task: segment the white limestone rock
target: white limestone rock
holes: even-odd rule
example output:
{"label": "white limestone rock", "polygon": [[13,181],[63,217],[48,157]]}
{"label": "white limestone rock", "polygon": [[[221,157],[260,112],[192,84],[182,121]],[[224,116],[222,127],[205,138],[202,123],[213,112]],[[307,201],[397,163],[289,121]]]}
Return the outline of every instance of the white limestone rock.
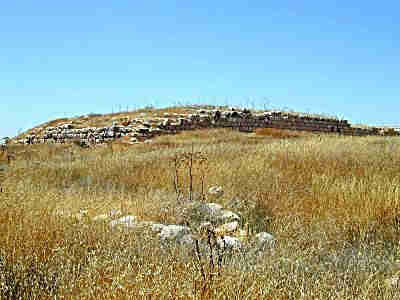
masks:
{"label": "white limestone rock", "polygon": [[239,228],[239,223],[236,221],[228,223],[222,225],[218,227],[214,230],[216,234],[224,234],[234,232]]}
{"label": "white limestone rock", "polygon": [[273,247],[275,244],[275,238],[272,234],[265,232],[260,232],[254,236],[254,241],[252,242],[256,245],[253,245],[259,250],[265,250],[265,249]]}
{"label": "white limestone rock", "polygon": [[242,244],[240,240],[237,238],[229,236],[224,236],[222,237],[218,237],[216,241],[218,245],[220,248],[233,249],[240,249],[242,248]]}
{"label": "white limestone rock", "polygon": [[112,209],[109,213],[110,214],[108,214],[110,218],[112,218],[117,217],[122,215],[122,212],[120,210],[116,209]]}
{"label": "white limestone rock", "polygon": [[388,289],[389,288],[398,288],[399,286],[399,276],[395,276],[388,278],[384,281]]}
{"label": "white limestone rock", "polygon": [[132,228],[136,227],[137,223],[137,217],[135,216],[125,216],[123,217],[118,219],[111,222],[110,221],[110,225],[111,227],[122,226],[128,228]]}
{"label": "white limestone rock", "polygon": [[208,192],[209,194],[214,196],[218,198],[222,196],[224,193],[224,192],[221,186],[214,186],[210,188],[209,188]]}
{"label": "white limestone rock", "polygon": [[190,233],[190,228],[186,226],[176,225],[169,225],[164,227],[161,231],[159,235],[160,239],[164,241],[174,240],[178,240],[181,238],[185,235]]}
{"label": "white limestone rock", "polygon": [[240,221],[240,216],[233,212],[228,210],[222,210],[218,215],[217,217],[218,221],[223,222],[235,221]]}
{"label": "white limestone rock", "polygon": [[219,213],[223,209],[222,205],[215,203],[207,203],[203,204],[200,204],[198,208],[201,213],[209,215],[215,215]]}
{"label": "white limestone rock", "polygon": [[191,207],[186,210],[189,217],[189,219],[193,219],[200,223],[205,222],[209,222],[215,225],[222,225],[222,224],[234,221],[240,221],[240,216],[232,211],[226,210],[223,209],[222,205],[214,203],[193,203]]}
{"label": "white limestone rock", "polygon": [[167,225],[161,224],[155,223],[157,224],[153,224],[151,227],[151,230],[154,232],[159,233],[165,228],[163,227],[167,227]]}

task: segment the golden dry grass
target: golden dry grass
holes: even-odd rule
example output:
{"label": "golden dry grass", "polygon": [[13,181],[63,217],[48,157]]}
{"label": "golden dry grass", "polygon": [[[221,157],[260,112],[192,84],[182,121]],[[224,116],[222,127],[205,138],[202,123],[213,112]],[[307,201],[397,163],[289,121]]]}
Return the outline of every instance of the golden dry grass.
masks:
{"label": "golden dry grass", "polygon": [[8,156],[9,154],[7,149],[6,148],[2,149],[0,147],[0,163],[8,162]]}
{"label": "golden dry grass", "polygon": [[255,134],[258,136],[262,136],[278,138],[289,138],[309,136],[313,133],[290,130],[271,128],[259,128],[255,130]]}
{"label": "golden dry grass", "polygon": [[[54,145],[38,145],[10,148],[17,157],[8,171],[0,198],[0,282],[26,299],[54,299],[55,295],[67,299],[240,299],[399,299],[398,289],[387,284],[399,272],[400,176],[400,138],[368,137],[309,136],[292,139],[282,132],[257,136],[221,129],[196,131],[155,138],[152,144],[134,145],[122,150],[105,146],[90,150]],[[254,257],[247,253],[233,255],[213,281],[204,282],[190,249],[162,248],[152,234],[145,230],[137,230],[126,234],[86,219],[78,220],[67,215],[88,209],[89,218],[119,208],[124,214],[137,215],[139,220],[150,220],[170,224],[178,222],[176,213],[179,209],[173,186],[173,159],[175,155],[192,150],[192,146],[207,157],[207,168],[194,170],[194,191],[200,192],[200,171],[207,170],[206,186],[221,185],[225,191],[223,198],[215,200],[228,207],[234,202],[239,204],[232,208],[241,213],[253,232],[268,231],[278,239],[275,249]],[[182,175],[182,187],[188,187],[187,177]],[[3,297],[11,297],[3,288]],[[56,214],[64,211],[64,217]]]}

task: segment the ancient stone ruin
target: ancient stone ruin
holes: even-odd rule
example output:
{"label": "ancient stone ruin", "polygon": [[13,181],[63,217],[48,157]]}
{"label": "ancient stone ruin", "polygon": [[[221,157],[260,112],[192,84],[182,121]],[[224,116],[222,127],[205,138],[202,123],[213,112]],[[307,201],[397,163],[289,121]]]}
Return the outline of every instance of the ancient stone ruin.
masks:
{"label": "ancient stone ruin", "polygon": [[89,127],[79,128],[73,121],[64,123],[54,127],[37,128],[34,134],[30,134],[16,142],[23,144],[54,143],[76,142],[82,145],[100,144],[122,138],[133,144],[145,141],[155,136],[163,134],[173,134],[181,131],[208,128],[228,128],[245,132],[251,132],[258,128],[270,128],[327,133],[335,133],[345,135],[357,136],[380,135],[399,135],[399,133],[393,130],[373,127],[367,128],[352,127],[347,120],[341,120],[325,117],[316,117],[279,111],[270,111],[256,112],[246,109],[232,109],[194,109],[188,114],[164,113],[165,117],[127,119],[117,122],[113,122],[110,126],[98,127]]}
{"label": "ancient stone ruin", "polygon": [[[80,221],[90,221],[108,224],[111,228],[128,232],[132,230],[145,230],[151,234],[165,246],[169,245],[186,246],[194,248],[197,241],[203,251],[208,249],[207,240],[211,234],[214,238],[218,248],[223,249],[227,252],[234,251],[240,251],[248,253],[257,254],[269,251],[275,247],[276,237],[266,231],[254,232],[249,228],[249,224],[245,224],[244,220],[240,213],[229,210],[217,203],[210,203],[195,200],[182,203],[177,210],[182,216],[184,224],[163,224],[151,221],[139,220],[135,215],[124,215],[120,210],[114,209],[107,213],[90,218],[88,210],[82,210],[77,214],[72,215],[61,211],[55,212],[55,215],[61,217],[72,217]],[[215,195],[215,189],[211,188],[208,193]],[[222,187],[217,186],[218,190],[222,190]]]}

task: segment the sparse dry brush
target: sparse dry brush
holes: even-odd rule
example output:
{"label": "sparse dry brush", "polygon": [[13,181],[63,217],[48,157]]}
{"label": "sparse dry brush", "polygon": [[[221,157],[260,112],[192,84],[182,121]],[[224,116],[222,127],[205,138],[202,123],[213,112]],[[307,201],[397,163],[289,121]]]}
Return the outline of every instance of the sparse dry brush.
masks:
{"label": "sparse dry brush", "polygon": [[[275,138],[248,135],[229,130],[204,130],[156,138],[151,145],[136,145],[120,152],[105,146],[89,150],[75,148],[71,160],[71,149],[61,145],[44,145],[11,149],[17,158],[7,172],[0,195],[0,295],[6,299],[54,299],[55,295],[68,299],[239,299],[243,298],[260,299],[379,299],[400,298],[396,282],[399,270],[400,178],[400,140],[396,138],[372,137],[362,138],[327,136],[307,136],[291,139],[285,134],[273,134]],[[172,213],[179,204],[176,200],[176,191],[188,197],[197,191],[201,197],[210,184],[222,185],[226,194],[219,200],[224,206],[236,208],[255,232],[266,229],[278,239],[273,251],[253,257],[233,258],[230,263],[218,265],[218,258],[213,266],[208,258],[202,257],[203,272],[196,257],[178,248],[164,249],[150,233],[142,229],[127,233],[111,230],[108,226],[90,221],[91,217],[117,208],[140,219],[173,224],[176,220]],[[67,216],[87,208],[90,217],[80,220]],[[182,168],[178,157],[192,164],[192,181],[187,166]],[[205,285],[211,274],[216,274],[211,284]]]}

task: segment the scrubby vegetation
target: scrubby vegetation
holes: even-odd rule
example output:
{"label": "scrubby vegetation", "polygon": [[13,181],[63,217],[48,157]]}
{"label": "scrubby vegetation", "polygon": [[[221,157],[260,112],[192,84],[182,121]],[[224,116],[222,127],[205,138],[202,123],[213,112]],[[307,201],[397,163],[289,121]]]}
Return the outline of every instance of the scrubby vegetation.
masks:
{"label": "scrubby vegetation", "polygon": [[[0,198],[0,295],[5,299],[194,299],[391,299],[399,297],[398,287],[400,266],[400,139],[396,137],[348,137],[282,132],[265,130],[251,134],[219,129],[187,132],[172,136],[159,136],[152,143],[129,146],[107,145],[91,149],[83,149],[74,145],[53,145],[9,146],[9,151],[14,157],[2,180]],[[174,157],[183,152],[190,152],[192,147],[206,157],[201,168],[193,169],[193,197],[201,195],[202,186],[221,185],[225,192],[223,197],[206,201],[217,201],[240,212],[253,232],[266,231],[274,235],[277,241],[274,248],[254,257],[244,253],[236,253],[216,271],[205,257],[198,259],[195,249],[165,248],[146,230],[115,231],[106,224],[93,222],[92,217],[116,209],[144,220],[173,224],[179,223],[177,211],[181,200],[176,197]],[[89,214],[83,218],[70,217],[85,209]],[[182,189],[188,186],[188,176],[180,176]],[[205,277],[202,272],[215,275]]]}

